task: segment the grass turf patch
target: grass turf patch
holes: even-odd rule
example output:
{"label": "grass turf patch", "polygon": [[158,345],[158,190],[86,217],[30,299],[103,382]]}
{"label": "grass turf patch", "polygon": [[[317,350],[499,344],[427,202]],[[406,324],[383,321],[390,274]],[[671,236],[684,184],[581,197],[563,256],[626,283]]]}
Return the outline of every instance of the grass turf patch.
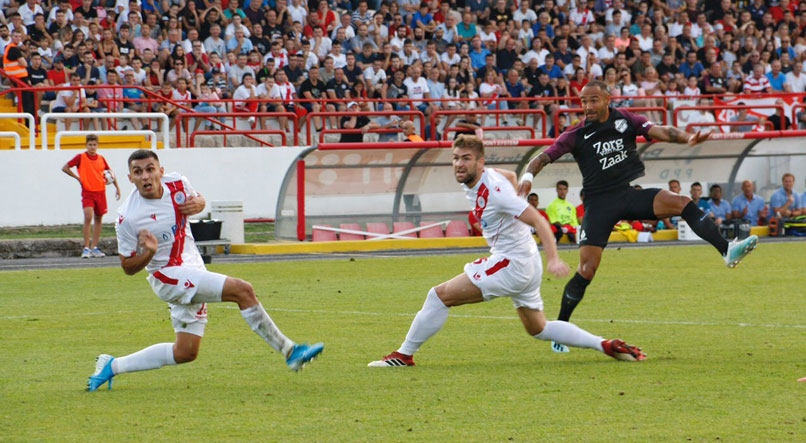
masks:
{"label": "grass turf patch", "polygon": [[[132,278],[115,269],[3,272],[0,302],[0,396],[2,404],[1,441],[280,441],[284,442],[473,441],[802,441],[806,435],[806,384],[794,382],[806,374],[806,329],[801,272],[806,263],[800,243],[762,244],[738,269],[728,270],[709,246],[608,249],[597,277],[572,320],[589,331],[610,338],[619,337],[644,348],[650,359],[636,364],[618,362],[594,351],[575,349],[563,356],[525,334],[510,303],[505,300],[453,308],[446,326],[416,354],[417,368],[371,369],[365,365],[398,347],[429,288],[456,275],[473,256],[442,256],[211,265],[209,269],[249,280],[278,326],[295,341],[325,341],[325,354],[299,374],[288,371],[282,359],[248,329],[234,304],[210,305],[210,319],[197,362],[116,377],[113,390],[88,393],[82,390],[99,352],[126,355],[154,343],[174,341],[166,305],[155,297],[141,274]],[[549,318],[555,318],[565,280],[546,276],[542,290]],[[560,252],[573,268],[577,251]]]}

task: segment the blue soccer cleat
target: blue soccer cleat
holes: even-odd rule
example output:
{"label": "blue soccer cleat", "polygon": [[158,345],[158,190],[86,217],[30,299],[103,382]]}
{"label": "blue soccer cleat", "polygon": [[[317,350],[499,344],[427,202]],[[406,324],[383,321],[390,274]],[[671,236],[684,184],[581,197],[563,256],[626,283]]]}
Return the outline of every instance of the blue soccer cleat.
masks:
{"label": "blue soccer cleat", "polygon": [[751,252],[755,249],[758,243],[758,237],[755,235],[751,235],[743,240],[734,240],[729,243],[728,250],[724,257],[724,259],[728,268],[734,268]]}
{"label": "blue soccer cleat", "polygon": [[552,341],[551,344],[552,351],[556,353],[569,353],[570,351],[568,347],[566,345]]}
{"label": "blue soccer cleat", "polygon": [[112,380],[115,375],[112,370],[111,365],[115,358],[110,355],[102,354],[96,358],[96,369],[93,375],[90,376],[87,383],[87,390],[91,392],[95,391],[103,385],[103,384],[108,382],[108,390],[111,390],[112,386]]}
{"label": "blue soccer cleat", "polygon": [[295,372],[300,370],[309,362],[316,358],[323,351],[324,345],[323,343],[317,343],[312,345],[304,344],[299,344],[295,345],[286,360],[288,367]]}

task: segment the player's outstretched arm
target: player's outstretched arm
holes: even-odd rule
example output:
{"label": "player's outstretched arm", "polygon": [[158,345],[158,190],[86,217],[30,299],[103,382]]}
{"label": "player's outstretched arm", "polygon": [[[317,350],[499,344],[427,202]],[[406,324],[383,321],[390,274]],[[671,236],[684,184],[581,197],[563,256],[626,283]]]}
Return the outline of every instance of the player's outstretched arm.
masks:
{"label": "player's outstretched arm", "polygon": [[673,126],[663,126],[657,125],[649,129],[648,134],[652,139],[661,141],[679,143],[687,143],[692,146],[702,143],[710,138],[710,133],[702,133],[700,130],[693,134],[677,128]]}
{"label": "player's outstretched arm", "polygon": [[519,217],[519,220],[535,228],[535,231],[538,235],[541,241],[542,246],[547,259],[547,270],[559,278],[567,275],[569,271],[569,265],[559,257],[555,239],[548,222],[533,206],[528,206]]}
{"label": "player's outstretched arm", "polygon": [[522,176],[517,188],[519,196],[526,196],[531,190],[533,178],[547,165],[551,163],[549,156],[542,151],[539,155],[530,161],[526,168],[526,172]]}

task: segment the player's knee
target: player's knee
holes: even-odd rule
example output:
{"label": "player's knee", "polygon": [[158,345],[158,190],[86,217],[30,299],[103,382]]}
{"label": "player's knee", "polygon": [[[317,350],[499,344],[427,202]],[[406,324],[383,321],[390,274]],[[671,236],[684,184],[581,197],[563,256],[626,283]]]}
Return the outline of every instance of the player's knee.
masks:
{"label": "player's knee", "polygon": [[174,348],[174,359],[177,364],[189,363],[193,361],[197,358],[198,354],[198,349],[192,348],[180,349]]}
{"label": "player's knee", "polygon": [[599,265],[599,263],[594,261],[582,261],[579,266],[578,271],[581,276],[587,280],[592,280],[595,275]]}

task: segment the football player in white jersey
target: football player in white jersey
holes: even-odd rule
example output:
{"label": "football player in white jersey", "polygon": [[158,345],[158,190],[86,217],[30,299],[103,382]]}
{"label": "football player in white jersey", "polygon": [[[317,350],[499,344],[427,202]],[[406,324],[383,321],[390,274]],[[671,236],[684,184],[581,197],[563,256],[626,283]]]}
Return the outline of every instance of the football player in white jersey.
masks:
{"label": "football player in white jersey", "polygon": [[474,205],[473,211],[480,223],[484,236],[491,248],[491,256],[466,264],[463,273],[450,280],[430,289],[422,309],[417,314],[401,347],[380,360],[369,363],[369,367],[393,367],[414,366],[413,354],[432,336],[440,330],[446,321],[450,307],[486,301],[501,297],[510,297],[527,332],[539,340],[551,340],[571,346],[595,349],[619,360],[638,361],[647,358],[641,349],[627,344],[617,339],[605,340],[565,321],[546,321],[540,290],[543,268],[541,258],[531,232],[531,226],[537,232],[544,247],[549,272],[559,277],[567,275],[570,266],[558,257],[556,245],[548,223],[526,200],[518,197],[515,189],[517,176],[512,172],[485,168],[484,149],[482,140],[472,135],[460,135],[453,144],[453,167],[456,180],[462,184],[468,198]]}
{"label": "football player in white jersey", "polygon": [[197,356],[207,320],[206,303],[223,301],[237,303],[243,317],[252,330],[286,358],[286,364],[296,372],[323,351],[323,344],[295,344],[279,330],[260,303],[251,284],[239,279],[207,271],[192,236],[187,217],[202,212],[205,206],[205,199],[195,191],[186,178],[177,173],[165,174],[154,150],[137,150],[128,158],[129,179],[136,187],[120,207],[116,227],[121,266],[127,275],[134,275],[144,269],[149,273],[147,280],[158,297],[170,305],[171,318],[176,336],[176,342],[156,344],[129,355],[117,358],[104,354],[97,357],[95,373],[88,380],[88,391],[95,391],[106,382],[111,390],[113,376],[123,373],[154,369],[193,361]]}

